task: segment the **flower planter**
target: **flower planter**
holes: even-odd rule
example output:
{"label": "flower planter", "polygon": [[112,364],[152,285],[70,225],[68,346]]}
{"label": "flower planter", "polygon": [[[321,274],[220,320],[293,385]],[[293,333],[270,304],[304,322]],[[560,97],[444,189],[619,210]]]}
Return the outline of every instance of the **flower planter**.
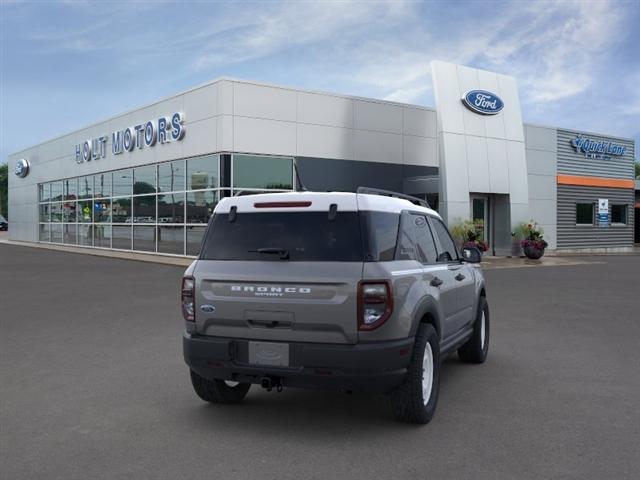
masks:
{"label": "flower planter", "polygon": [[527,245],[525,246],[524,247],[524,253],[527,258],[536,260],[541,258],[544,254],[545,250],[544,248],[538,248],[532,245]]}

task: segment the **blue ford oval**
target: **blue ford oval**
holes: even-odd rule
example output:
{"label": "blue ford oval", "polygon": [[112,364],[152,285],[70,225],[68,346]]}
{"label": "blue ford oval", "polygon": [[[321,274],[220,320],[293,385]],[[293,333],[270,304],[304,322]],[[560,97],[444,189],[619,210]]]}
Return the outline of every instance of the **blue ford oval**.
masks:
{"label": "blue ford oval", "polygon": [[487,115],[493,115],[498,113],[504,108],[504,102],[496,95],[490,92],[482,90],[473,90],[466,93],[462,100],[465,106],[476,113]]}

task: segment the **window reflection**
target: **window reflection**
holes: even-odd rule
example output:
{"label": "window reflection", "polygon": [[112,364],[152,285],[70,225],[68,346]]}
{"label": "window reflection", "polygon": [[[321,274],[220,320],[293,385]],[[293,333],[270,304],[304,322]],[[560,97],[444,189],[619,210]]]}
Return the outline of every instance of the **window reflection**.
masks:
{"label": "window reflection", "polygon": [[155,223],[156,219],[156,195],[147,195],[145,196],[139,196],[133,197],[133,223]]}
{"label": "window reflection", "polygon": [[93,225],[88,225],[78,224],[78,244],[85,246],[92,246],[93,244],[92,237]]}
{"label": "window reflection", "polygon": [[46,242],[50,242],[50,224],[40,224],[39,235],[39,241]]}
{"label": "window reflection", "polygon": [[71,202],[65,202],[62,207],[63,212],[63,222],[76,222],[76,218],[77,202],[73,201]]}
{"label": "window reflection", "polygon": [[186,233],[187,238],[186,247],[186,255],[197,255],[200,251],[202,241],[206,228],[207,227],[202,227],[188,226]]}
{"label": "window reflection", "polygon": [[78,193],[78,179],[71,179],[63,181],[64,191],[64,199],[69,200],[73,200],[77,199]]}
{"label": "window reflection", "polygon": [[173,194],[158,195],[158,223],[184,223],[184,205],[185,193],[171,193]]}
{"label": "window reflection", "polygon": [[133,179],[132,170],[122,170],[113,172],[113,176],[112,183],[113,192],[112,193],[114,197],[119,196],[127,196],[132,194],[132,183]]}
{"label": "window reflection", "polygon": [[52,224],[51,227],[51,242],[56,243],[62,243],[63,239],[63,225],[61,224]]}
{"label": "window reflection", "polygon": [[79,198],[85,199],[86,198],[92,198],[93,194],[93,176],[87,176],[79,178],[78,185],[78,190]]}
{"label": "window reflection", "polygon": [[94,222],[99,223],[106,223],[111,222],[111,199],[101,199],[95,201],[93,210],[94,214]]}
{"label": "window reflection", "polygon": [[184,227],[166,226],[158,226],[158,253],[165,253],[183,255],[184,253]]}
{"label": "window reflection", "polygon": [[218,165],[219,155],[211,155],[208,156],[197,158],[187,160],[187,190],[205,189],[217,187]]}
{"label": "window reflection", "polygon": [[95,225],[93,233],[94,233],[94,246],[98,247],[109,248],[111,247],[111,225]]}
{"label": "window reflection", "polygon": [[50,204],[41,204],[39,207],[39,218],[40,222],[49,222],[50,220]]}
{"label": "window reflection", "polygon": [[94,176],[95,197],[99,198],[104,197],[110,197],[111,195],[112,173],[105,173],[103,174],[99,174]]}
{"label": "window reflection", "polygon": [[155,193],[156,191],[156,165],[143,167],[134,169],[133,195]]}
{"label": "window reflection", "polygon": [[232,155],[233,185],[234,188],[265,189],[278,189],[289,190],[293,188],[293,159],[286,157],[277,157],[242,155]]}
{"label": "window reflection", "polygon": [[[131,223],[131,197],[127,197],[125,198],[116,198],[112,200],[112,223]],[[114,238],[115,236],[115,230],[114,232]]]}
{"label": "window reflection", "polygon": [[77,244],[77,226],[74,222],[73,224],[63,224],[63,243],[73,245]]}
{"label": "window reflection", "polygon": [[51,221],[54,222],[60,222],[62,221],[63,213],[63,204],[61,203],[52,203],[51,206]]}
{"label": "window reflection", "polygon": [[92,223],[92,201],[78,201],[77,214],[78,222],[85,223]]}
{"label": "window reflection", "polygon": [[183,191],[185,188],[185,163],[184,159],[179,161],[169,162],[158,165],[158,190],[164,192]]}
{"label": "window reflection", "polygon": [[134,250],[143,251],[155,252],[155,227],[147,226],[134,226],[133,248]]}
{"label": "window reflection", "polygon": [[199,191],[195,192],[187,192],[187,223],[202,223],[206,224],[212,214],[217,202],[217,194],[213,191]]}
{"label": "window reflection", "polygon": [[58,201],[63,200],[63,183],[61,182],[52,182],[51,185],[51,197],[50,197],[52,201]]}
{"label": "window reflection", "polygon": [[131,226],[115,226],[115,224],[112,228],[112,248],[117,249],[122,249],[131,250]]}

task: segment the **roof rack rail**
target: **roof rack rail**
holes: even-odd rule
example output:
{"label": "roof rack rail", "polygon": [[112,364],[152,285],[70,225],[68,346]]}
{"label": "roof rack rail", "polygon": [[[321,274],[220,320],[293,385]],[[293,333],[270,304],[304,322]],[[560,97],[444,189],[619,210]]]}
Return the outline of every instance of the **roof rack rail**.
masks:
{"label": "roof rack rail", "polygon": [[413,196],[391,191],[375,188],[361,186],[357,188],[357,193],[362,194],[366,194],[386,196],[396,198],[407,200],[414,204],[428,208],[431,208],[427,201]]}

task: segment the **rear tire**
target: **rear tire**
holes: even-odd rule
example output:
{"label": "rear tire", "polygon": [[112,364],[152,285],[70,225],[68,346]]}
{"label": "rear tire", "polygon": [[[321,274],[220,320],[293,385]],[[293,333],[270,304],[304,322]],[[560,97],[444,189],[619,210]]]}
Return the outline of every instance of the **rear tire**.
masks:
{"label": "rear tire", "polygon": [[202,377],[190,369],[191,382],[196,393],[202,400],[213,403],[221,403],[228,404],[241,402],[245,397],[250,388],[251,384],[249,383],[226,382],[223,380],[209,380]]}
{"label": "rear tire", "polygon": [[391,408],[396,419],[405,422],[419,424],[426,424],[431,420],[435,412],[439,393],[440,367],[439,342],[437,334],[432,325],[426,324],[421,324],[418,329],[410,362],[404,383],[390,394]]}
{"label": "rear tire", "polygon": [[472,335],[464,345],[458,349],[458,354],[462,362],[478,364],[484,363],[488,355],[490,324],[489,319],[490,317],[488,304],[485,297],[481,296],[479,302],[478,309]]}

